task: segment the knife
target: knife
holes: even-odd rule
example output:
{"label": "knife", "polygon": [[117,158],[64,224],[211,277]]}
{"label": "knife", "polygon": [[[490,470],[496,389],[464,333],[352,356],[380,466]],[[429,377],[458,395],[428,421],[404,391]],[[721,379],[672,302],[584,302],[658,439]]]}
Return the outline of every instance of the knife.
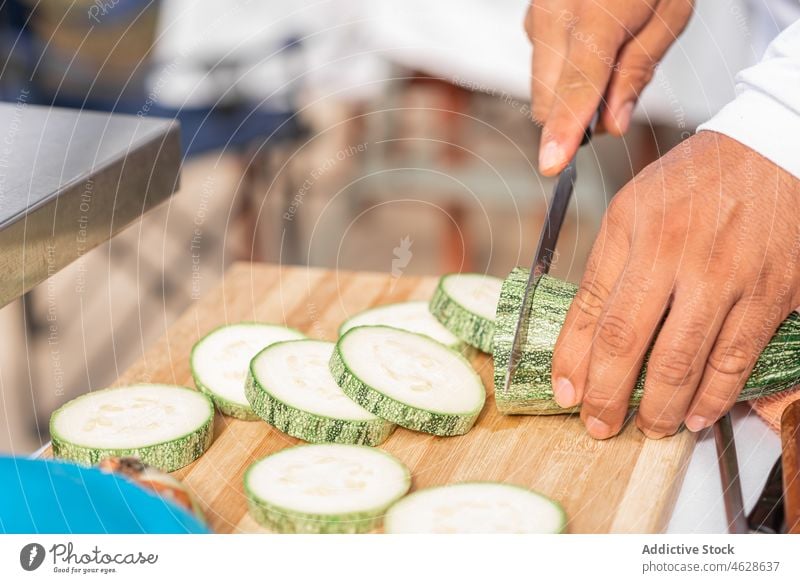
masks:
{"label": "knife", "polygon": [[[506,390],[509,390],[521,358],[523,345],[528,336],[531,307],[535,289],[542,274],[548,273],[552,263],[556,244],[571,197],[577,176],[576,169],[576,156],[573,156],[569,163],[560,173],[556,182],[542,229],[525,290],[515,329],[509,365],[506,371],[504,382]],[[587,144],[592,138],[600,113],[599,109],[593,116],[585,132],[580,146]]]}
{"label": "knife", "polygon": [[744,509],[743,496],[735,444],[735,440],[730,413],[727,413],[714,424],[713,429],[720,475],[722,484],[724,505],[728,524],[728,533],[733,534],[742,534],[750,532]]}

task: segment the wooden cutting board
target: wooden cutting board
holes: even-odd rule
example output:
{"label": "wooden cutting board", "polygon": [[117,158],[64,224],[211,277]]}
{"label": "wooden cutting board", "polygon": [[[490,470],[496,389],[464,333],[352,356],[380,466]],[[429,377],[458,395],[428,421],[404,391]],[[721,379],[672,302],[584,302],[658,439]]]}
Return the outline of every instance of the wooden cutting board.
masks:
{"label": "wooden cutting board", "polygon": [[[694,444],[694,436],[687,431],[660,441],[647,440],[630,423],[619,437],[601,443],[587,437],[577,416],[502,416],[496,412],[493,399],[492,360],[484,354],[472,359],[487,388],[488,400],[476,425],[466,436],[439,438],[399,428],[381,447],[403,461],[412,471],[414,489],[469,480],[495,480],[528,486],[560,501],[567,511],[570,532],[661,532],[668,523]],[[231,267],[220,287],[192,305],[144,357],[121,376],[118,383],[159,382],[193,386],[188,360],[191,347],[201,337],[220,324],[249,320],[287,324],[317,339],[336,340],[338,325],[349,316],[374,305],[413,299],[428,299],[435,288],[437,278],[324,270],[313,268],[240,263]],[[208,452],[189,466],[174,473],[196,494],[215,532],[260,532],[261,528],[248,516],[242,481],[245,470],[255,460],[300,442],[260,421],[247,422],[217,414],[214,442]]]}

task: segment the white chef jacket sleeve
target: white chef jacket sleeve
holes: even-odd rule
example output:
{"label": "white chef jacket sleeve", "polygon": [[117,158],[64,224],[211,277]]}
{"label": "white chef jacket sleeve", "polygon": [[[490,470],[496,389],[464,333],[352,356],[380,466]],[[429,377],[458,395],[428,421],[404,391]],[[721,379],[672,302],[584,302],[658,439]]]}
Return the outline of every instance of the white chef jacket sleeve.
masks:
{"label": "white chef jacket sleeve", "polygon": [[736,97],[711,119],[698,127],[698,131],[714,131],[728,136],[757,152],[800,179],[800,19],[783,31],[768,47],[763,58],[758,64],[742,71],[736,77]]}

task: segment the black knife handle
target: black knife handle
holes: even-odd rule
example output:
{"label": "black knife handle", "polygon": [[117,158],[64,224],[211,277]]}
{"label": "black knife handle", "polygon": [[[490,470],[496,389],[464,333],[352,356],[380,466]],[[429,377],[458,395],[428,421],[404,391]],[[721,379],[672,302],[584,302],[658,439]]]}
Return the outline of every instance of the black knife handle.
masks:
{"label": "black knife handle", "polygon": [[779,456],[768,477],[761,495],[747,518],[748,525],[751,531],[769,534],[779,534],[784,532],[785,526],[782,475],[782,461]]}
{"label": "black knife handle", "polygon": [[591,140],[596,128],[602,110],[602,106],[596,110],[591,119],[587,127],[584,132],[584,136],[581,142],[580,146],[586,145]]}

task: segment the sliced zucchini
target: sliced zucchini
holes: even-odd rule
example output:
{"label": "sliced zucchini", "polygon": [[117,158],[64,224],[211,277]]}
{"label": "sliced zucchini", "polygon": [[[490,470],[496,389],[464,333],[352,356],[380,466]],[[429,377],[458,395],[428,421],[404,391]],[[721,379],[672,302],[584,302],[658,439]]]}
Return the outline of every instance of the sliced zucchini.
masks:
{"label": "sliced zucchini", "polygon": [[557,502],[526,488],[502,483],[472,482],[430,488],[418,491],[395,503],[387,512],[384,524],[384,531],[391,534],[507,533],[512,534],[535,533],[562,533],[566,525],[566,516],[563,509]]}
{"label": "sliced zucchini", "polygon": [[245,383],[250,360],[262,349],[276,342],[304,338],[303,334],[296,330],[282,326],[252,322],[246,322],[218,327],[194,344],[190,358],[190,364],[195,384],[199,389],[211,397],[218,409],[224,414],[246,420],[258,420],[245,397]]}
{"label": "sliced zucchini", "polygon": [[484,352],[491,352],[493,344],[495,312],[503,280],[492,276],[477,274],[450,274],[442,277],[430,302],[429,309],[439,322],[454,334],[468,344]]}
{"label": "sliced zucchini", "polygon": [[380,524],[387,508],[406,493],[410,486],[410,472],[399,460],[380,450],[364,446],[337,444],[315,444],[284,449],[252,464],[244,476],[244,486],[249,502],[250,513],[256,521],[271,530],[282,533],[361,533],[370,531]]}
{"label": "sliced zucchini", "polygon": [[346,320],[340,327],[338,332],[340,337],[352,328],[367,325],[383,325],[425,335],[455,350],[462,350],[465,346],[464,342],[439,322],[431,313],[429,309],[429,301],[411,301],[379,306],[361,312]]}
{"label": "sliced zucchini", "polygon": [[314,443],[325,442],[373,445],[381,444],[394,430],[394,424],[370,413],[351,400],[336,383],[328,367],[335,343],[307,339],[276,343],[259,352],[251,361],[246,386],[246,396],[254,412],[267,422],[291,436]]}
{"label": "sliced zucchini", "polygon": [[[517,267],[504,282],[497,313],[494,354],[495,399],[499,412],[509,414],[555,414],[575,411],[579,408],[563,409],[554,400],[551,379],[551,362],[554,347],[577,289],[576,285],[548,276],[542,276],[535,289],[532,303],[528,336],[523,348],[521,360],[509,389],[504,388],[505,375],[509,364],[514,332],[528,276],[529,270]],[[744,401],[785,390],[800,383],[800,314],[792,313],[781,325],[761,355],[737,400]],[[646,365],[638,378],[629,403],[631,407],[637,407],[643,395]]]}
{"label": "sliced zucchini", "polygon": [[53,413],[50,420],[53,456],[89,465],[95,464],[107,457],[135,456],[150,465],[168,472],[189,464],[206,451],[213,439],[214,408],[209,398],[197,391],[187,387],[153,384],[140,384],[102,390],[86,394],[68,402]]}
{"label": "sliced zucchini", "polygon": [[350,330],[339,339],[331,359],[330,368],[337,383],[350,398],[373,414],[410,429],[442,436],[459,435],[467,432],[473,426],[484,405],[485,391],[482,381],[465,358],[426,336],[384,326],[362,326]]}

